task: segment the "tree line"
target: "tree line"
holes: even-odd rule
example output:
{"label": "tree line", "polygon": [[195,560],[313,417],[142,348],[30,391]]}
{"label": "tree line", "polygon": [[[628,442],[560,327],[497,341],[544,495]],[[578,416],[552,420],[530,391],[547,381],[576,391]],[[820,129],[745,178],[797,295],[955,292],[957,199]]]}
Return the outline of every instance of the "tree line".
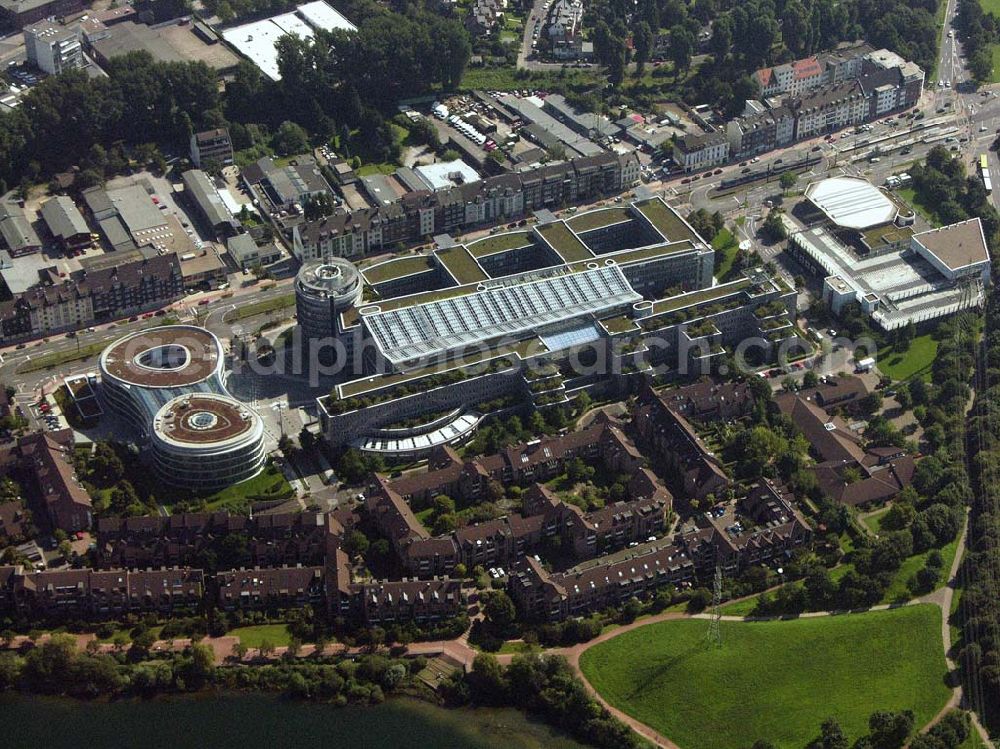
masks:
{"label": "tree line", "polygon": [[287,151],[291,142],[301,147],[303,131],[314,142],[326,141],[336,134],[354,135],[364,152],[378,158],[392,149],[396,139],[388,119],[398,99],[457,86],[470,56],[468,36],[461,24],[415,4],[399,14],[362,0],[351,6],[358,32],[318,32],[311,41],[288,35],[278,42],[281,82],[270,81],[252,62],[242,61],[221,93],[215,72],[202,62],[157,62],[143,50],[112,59],[106,68],[109,77],[91,77],[78,69],[48,78],[26,93],[18,109],[0,113],[0,191],[44,180],[75,165],[94,172],[91,182],[128,168],[130,158],[150,143],[185,151],[191,132],[229,126],[236,150],[265,146]]}
{"label": "tree line", "polygon": [[[671,64],[680,93],[686,101],[716,102],[728,117],[741,111],[744,100],[759,95],[758,87],[750,76],[757,68],[779,64],[831,49],[844,40],[864,39],[877,47],[888,48],[932,71],[937,55],[938,28],[935,19],[940,0],[881,0],[852,0],[844,3],[833,0],[693,0],[640,0],[636,3],[619,0],[598,0],[587,7],[586,22],[594,28],[595,58],[608,69],[610,83],[622,83],[628,61],[636,62],[640,72],[651,56],[658,32],[665,30],[665,57]],[[711,36],[704,48],[699,44],[699,33],[711,23]],[[706,55],[691,73],[698,52]]]}
{"label": "tree line", "polygon": [[963,586],[959,612],[962,640],[959,661],[961,666],[965,691],[985,722],[995,730],[1000,723],[1000,592],[997,586],[1000,569],[1000,425],[1000,297],[995,290],[990,296],[984,316],[985,328],[977,358],[976,401],[969,420],[967,449],[973,488],[973,500],[968,542],[968,552],[963,564]]}
{"label": "tree line", "polygon": [[543,716],[546,720],[578,739],[604,749],[631,749],[640,745],[638,737],[590,696],[581,680],[575,675],[566,660],[560,656],[531,653],[515,656],[509,666],[502,667],[494,656],[487,654],[478,655],[469,674],[459,671],[441,686],[447,701],[453,705],[512,705],[528,712]]}
{"label": "tree line", "polygon": [[978,0],[959,0],[956,22],[962,41],[968,67],[974,78],[980,82],[990,82],[993,70],[992,48],[1000,39],[1000,21],[995,14],[985,12]]}

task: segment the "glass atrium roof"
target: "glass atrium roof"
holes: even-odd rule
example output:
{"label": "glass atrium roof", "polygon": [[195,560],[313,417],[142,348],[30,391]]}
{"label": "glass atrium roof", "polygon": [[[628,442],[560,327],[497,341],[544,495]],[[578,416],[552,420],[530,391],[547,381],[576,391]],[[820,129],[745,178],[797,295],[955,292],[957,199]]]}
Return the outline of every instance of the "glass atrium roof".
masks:
{"label": "glass atrium roof", "polygon": [[381,352],[393,365],[433,356],[504,337],[518,337],[542,327],[589,315],[600,315],[639,301],[642,297],[632,289],[618,266],[611,265],[544,279],[490,288],[467,295],[364,316],[364,320]]}

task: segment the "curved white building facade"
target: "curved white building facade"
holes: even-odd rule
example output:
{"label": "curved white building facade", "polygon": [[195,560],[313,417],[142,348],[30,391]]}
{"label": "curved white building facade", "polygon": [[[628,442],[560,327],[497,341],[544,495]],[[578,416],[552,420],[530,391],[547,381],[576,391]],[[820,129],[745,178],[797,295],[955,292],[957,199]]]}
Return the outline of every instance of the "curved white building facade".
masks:
{"label": "curved white building facade", "polygon": [[209,331],[195,326],[175,325],[155,328],[130,334],[111,344],[101,355],[100,368],[104,395],[112,409],[132,423],[149,442],[157,474],[168,484],[194,489],[214,490],[251,478],[263,468],[265,459],[262,421],[250,408],[231,397],[226,388],[223,347],[217,337]]}

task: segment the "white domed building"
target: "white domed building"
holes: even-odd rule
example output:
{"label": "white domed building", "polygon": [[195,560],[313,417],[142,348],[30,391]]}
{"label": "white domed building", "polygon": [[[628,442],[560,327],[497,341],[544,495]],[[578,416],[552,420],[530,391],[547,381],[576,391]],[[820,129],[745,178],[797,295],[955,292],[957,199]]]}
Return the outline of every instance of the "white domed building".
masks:
{"label": "white domed building", "polygon": [[149,443],[156,472],[169,485],[212,491],[251,478],[262,470],[265,460],[263,423],[258,415],[230,395],[226,388],[223,347],[217,337],[209,331],[195,326],[173,325],[132,333],[111,344],[101,355],[100,368],[104,395],[112,409],[135,426]]}

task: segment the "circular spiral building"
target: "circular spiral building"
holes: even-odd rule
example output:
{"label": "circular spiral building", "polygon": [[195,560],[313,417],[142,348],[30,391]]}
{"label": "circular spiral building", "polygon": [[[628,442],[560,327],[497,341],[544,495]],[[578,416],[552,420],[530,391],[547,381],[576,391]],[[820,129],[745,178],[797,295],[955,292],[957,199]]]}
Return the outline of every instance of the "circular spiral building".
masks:
{"label": "circular spiral building", "polygon": [[193,326],[175,325],[154,328],[125,336],[105,349],[100,359],[103,392],[111,408],[134,425],[149,442],[158,475],[167,483],[188,488],[214,490],[253,477],[264,467],[263,426],[259,417],[229,394],[225,386],[224,353],[218,338],[208,330]]}
{"label": "circular spiral building", "polygon": [[[305,263],[296,276],[295,287],[297,319],[304,338],[311,346],[321,340],[341,337],[340,314],[361,301],[363,283],[361,274],[351,262],[341,258],[334,258],[324,262],[317,261]],[[331,364],[334,352],[332,348],[326,347],[321,353],[320,361],[325,364]],[[345,346],[349,347],[349,342],[345,340]]]}
{"label": "circular spiral building", "polygon": [[248,479],[257,474],[264,462],[263,425],[258,415],[231,397],[212,394],[181,395],[169,401],[157,412],[152,422],[151,445],[157,471],[176,485],[194,489],[216,489]]}

